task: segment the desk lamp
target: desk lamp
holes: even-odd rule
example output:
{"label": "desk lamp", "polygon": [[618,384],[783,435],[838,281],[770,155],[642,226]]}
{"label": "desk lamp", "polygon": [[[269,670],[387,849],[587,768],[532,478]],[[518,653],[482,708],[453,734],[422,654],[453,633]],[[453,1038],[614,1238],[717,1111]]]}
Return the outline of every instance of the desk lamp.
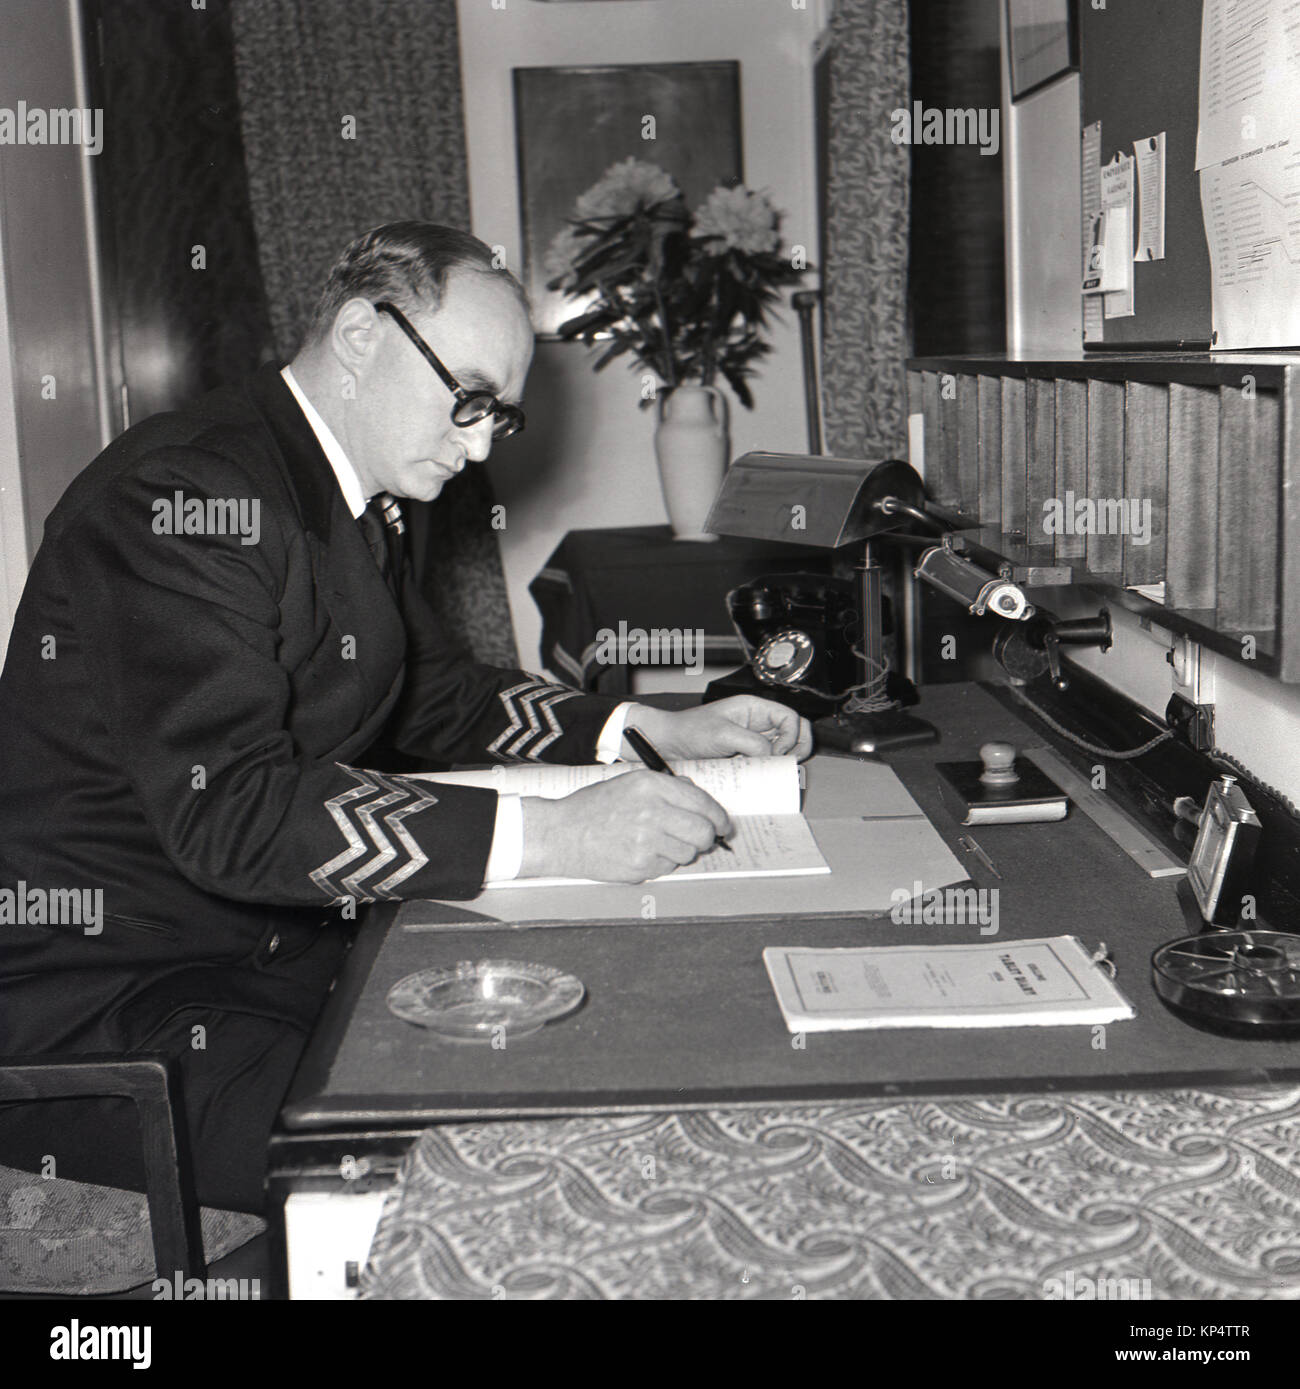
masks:
{"label": "desk lamp", "polygon": [[[918,521],[943,535],[924,537],[930,543],[913,572],[975,613],[989,613],[1013,620],[1027,620],[1035,611],[1016,584],[981,570],[956,551],[950,523],[927,511],[924,483],[914,469],[900,460],[873,461],[751,451],[731,464],[705,526],[714,534],[800,544],[830,550],[860,542],[864,548],[858,566],[860,628],[853,649],[860,681],[841,696],[838,710],[814,722],[819,747],[861,755],[938,739],[933,726],[903,711],[901,705],[918,700],[910,681],[888,669],[884,654],[881,585],[883,572],[874,555],[871,541]],[[753,651],[750,671],[765,693],[797,705],[797,695],[814,688],[820,655],[815,640],[793,624],[769,634]],[[707,699],[735,692],[733,676],[711,686]]]}

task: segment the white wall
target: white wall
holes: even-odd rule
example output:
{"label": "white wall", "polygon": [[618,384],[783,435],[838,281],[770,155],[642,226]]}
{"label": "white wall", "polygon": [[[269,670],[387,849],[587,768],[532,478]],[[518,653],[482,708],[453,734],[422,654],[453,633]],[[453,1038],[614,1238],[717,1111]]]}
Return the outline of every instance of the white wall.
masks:
{"label": "white wall", "polygon": [[[1080,143],[1078,78],[1068,77],[1017,105],[1008,116],[1004,58],[1004,128],[1011,133],[1006,169],[1008,323],[1021,356],[1074,355],[1081,347],[1078,288],[1080,269]],[[1222,656],[1215,661],[1216,742],[1263,780],[1300,801],[1300,687],[1286,685]],[[1175,686],[1173,672],[1165,656],[1171,642],[1142,630],[1137,617],[1111,605],[1116,643],[1108,653],[1072,651],[1071,658],[1141,705],[1162,717]],[[1063,617],[1096,610],[1098,605],[1059,591],[1042,591],[1034,597]]]}
{"label": "white wall", "polygon": [[[1237,661],[1209,653],[1213,663],[1216,744],[1252,770],[1259,779],[1278,788],[1294,800],[1300,800],[1300,686],[1283,684]],[[1109,603],[1114,630],[1114,645],[1108,653],[1078,649],[1070,651],[1070,659],[1162,718],[1175,685],[1167,655],[1179,640],[1157,626],[1145,630],[1136,615]],[[1095,613],[1101,604],[1072,593],[1068,600],[1061,591],[1039,590],[1033,597],[1062,617]]]}
{"label": "white wall", "polygon": [[[489,244],[505,246],[511,266],[522,267],[512,88],[512,68],[721,60],[740,61],[745,183],[767,191],[785,215],[781,230],[786,243],[817,247],[811,50],[828,12],[823,0],[798,8],[789,0],[608,0],[542,4],[529,0],[458,0],[473,231]],[[507,509],[502,551],[520,656],[526,665],[537,662],[541,623],[526,586],[569,529],[659,524],[666,520],[653,453],[654,414],[638,410],[639,378],[618,363],[596,376],[581,345],[540,343],[525,396],[528,431],[499,449],[489,464],[498,499]],[[789,310],[773,334],[774,349],[753,385],[757,404],[751,415],[732,400],[732,456],[757,448],[804,452],[806,435],[797,322]],[[645,157],[654,160],[654,145],[647,141]]]}

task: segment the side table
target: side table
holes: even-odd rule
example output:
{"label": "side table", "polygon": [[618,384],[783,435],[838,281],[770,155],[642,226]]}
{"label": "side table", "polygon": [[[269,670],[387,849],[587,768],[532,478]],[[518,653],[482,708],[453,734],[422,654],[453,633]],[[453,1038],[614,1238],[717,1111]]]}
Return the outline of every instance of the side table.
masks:
{"label": "side table", "polygon": [[744,658],[725,605],[728,591],[766,573],[828,573],[828,552],[798,545],[723,537],[714,542],[676,541],[667,525],[569,531],[529,587],[543,619],[542,654],[544,665],[582,689],[618,695],[630,693],[630,667],[638,663],[635,650],[628,652],[626,638],[637,633],[703,633],[703,658],[720,663]]}

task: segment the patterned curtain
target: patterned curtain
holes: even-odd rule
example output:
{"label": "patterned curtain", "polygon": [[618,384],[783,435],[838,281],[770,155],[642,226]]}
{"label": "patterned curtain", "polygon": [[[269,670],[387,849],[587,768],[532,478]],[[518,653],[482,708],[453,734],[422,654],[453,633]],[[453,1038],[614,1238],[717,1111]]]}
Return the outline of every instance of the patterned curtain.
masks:
{"label": "patterned curtain", "polygon": [[[286,361],[296,348],[332,261],[353,236],[386,221],[416,217],[468,229],[470,223],[455,0],[234,0],[233,25],[245,148],[260,257],[278,351]],[[517,659],[498,545],[489,521],[493,500],[485,470],[472,467],[448,484],[435,506],[405,502],[412,552],[423,589],[451,631],[482,660],[513,666]]]}
{"label": "patterned curtain", "polygon": [[832,20],[827,127],[827,219],[825,243],[822,379],[827,452],[837,456],[868,458],[906,456],[906,410],[904,360],[908,351],[906,316],[910,160],[908,146],[892,143],[890,112],[910,102],[907,0],[837,0]]}

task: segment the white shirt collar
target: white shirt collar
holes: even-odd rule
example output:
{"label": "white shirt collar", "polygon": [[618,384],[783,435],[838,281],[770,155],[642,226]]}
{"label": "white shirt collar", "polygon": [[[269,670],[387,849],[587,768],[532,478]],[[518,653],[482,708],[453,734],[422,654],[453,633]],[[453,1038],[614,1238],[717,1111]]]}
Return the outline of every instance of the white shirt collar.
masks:
{"label": "white shirt collar", "polygon": [[284,366],[280,374],[302,410],[336,476],[353,518],[359,518],[366,510],[367,501],[358,474],[334,434],[302,391],[289,366]]}

